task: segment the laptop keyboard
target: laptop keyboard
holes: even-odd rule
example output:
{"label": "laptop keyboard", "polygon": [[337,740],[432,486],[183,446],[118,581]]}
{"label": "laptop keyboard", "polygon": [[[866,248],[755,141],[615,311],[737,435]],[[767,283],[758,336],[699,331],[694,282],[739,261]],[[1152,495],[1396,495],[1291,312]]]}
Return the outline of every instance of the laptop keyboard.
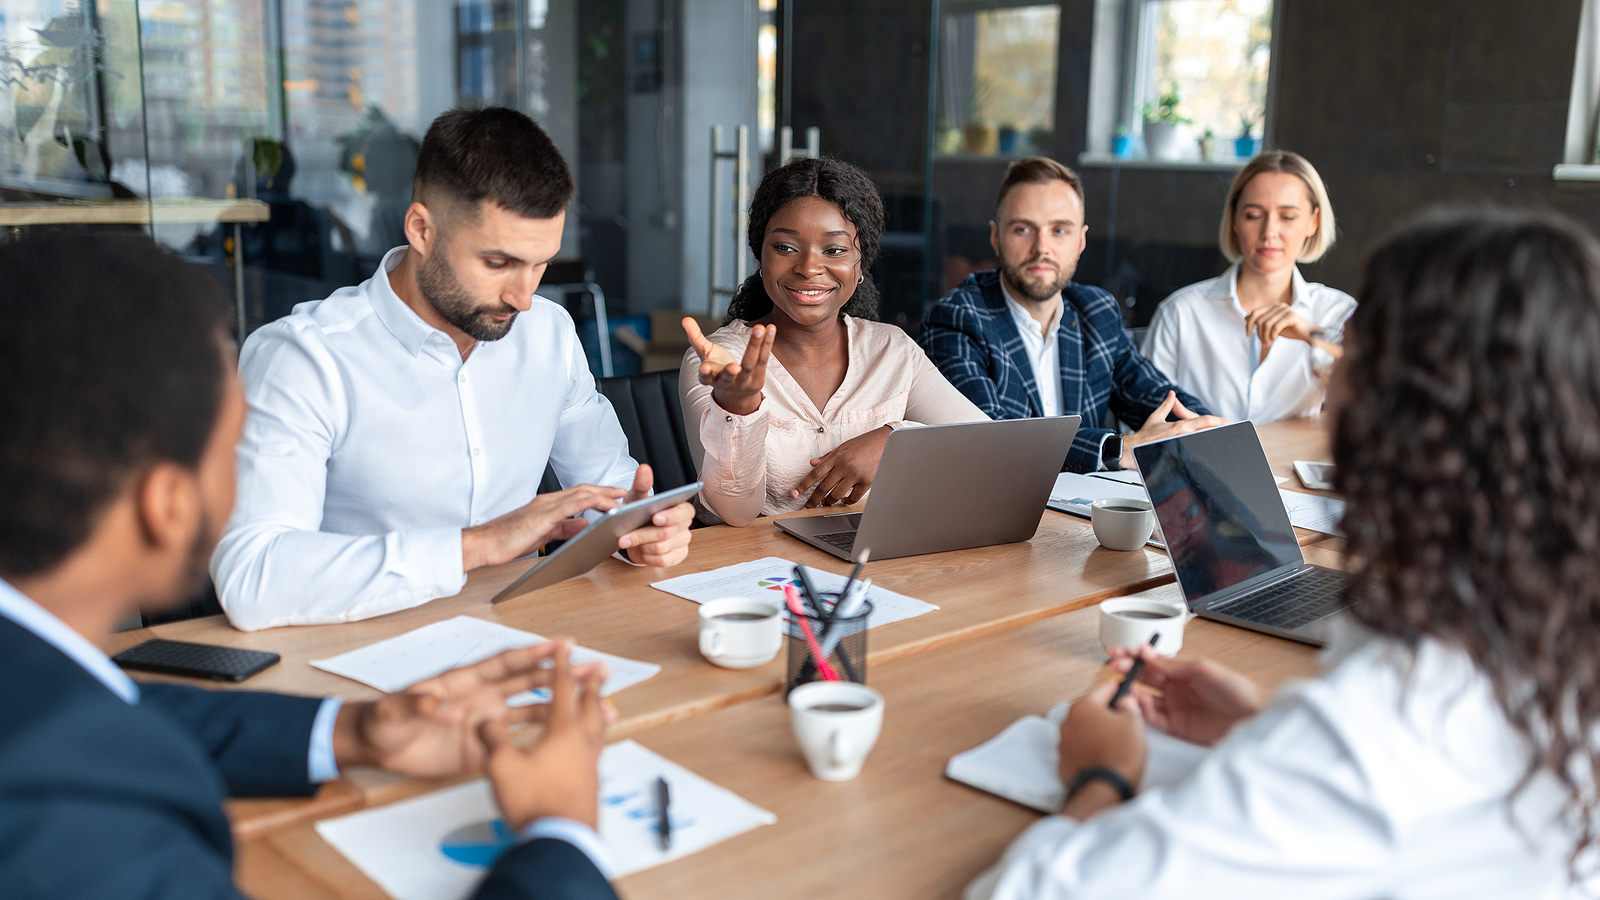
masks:
{"label": "laptop keyboard", "polygon": [[1296,628],[1332,614],[1345,606],[1344,597],[1345,578],[1340,573],[1328,569],[1316,568],[1308,570],[1307,574],[1286,580],[1263,590],[1249,594],[1208,610],[1230,617],[1284,629]]}
{"label": "laptop keyboard", "polygon": [[845,531],[816,535],[815,538],[848,553],[853,547],[854,541],[858,531]]}

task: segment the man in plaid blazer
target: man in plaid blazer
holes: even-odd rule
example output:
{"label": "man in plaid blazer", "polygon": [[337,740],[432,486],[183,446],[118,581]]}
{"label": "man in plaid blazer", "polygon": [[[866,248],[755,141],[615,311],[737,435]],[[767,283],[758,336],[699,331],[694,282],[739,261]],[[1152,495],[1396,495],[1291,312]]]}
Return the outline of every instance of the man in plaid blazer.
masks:
{"label": "man in plaid blazer", "polygon": [[[976,272],[934,305],[925,319],[922,342],[929,356],[948,380],[993,419],[1076,414],[1084,418],[1062,468],[1079,472],[1133,467],[1131,449],[1137,444],[1225,423],[1175,385],[1138,351],[1124,328],[1118,304],[1107,291],[1070,281],[1085,243],[1081,182],[1070,169],[1052,160],[1036,157],[1013,162],[1000,189],[996,221],[991,222],[991,242],[1001,263],[1000,270]],[[1124,436],[1103,427],[1108,411],[1137,431]]]}

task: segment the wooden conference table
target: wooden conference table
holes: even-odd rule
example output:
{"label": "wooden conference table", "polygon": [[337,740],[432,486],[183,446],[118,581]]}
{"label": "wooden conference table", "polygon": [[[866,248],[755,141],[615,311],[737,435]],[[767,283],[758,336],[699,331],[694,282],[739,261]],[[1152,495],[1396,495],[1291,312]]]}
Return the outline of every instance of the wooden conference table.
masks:
{"label": "wooden conference table", "polygon": [[[862,865],[836,867],[844,893],[875,896],[951,895],[1034,815],[1018,806],[941,779],[947,757],[982,742],[1018,717],[1083,693],[1102,668],[1094,606],[1107,597],[1151,591],[1177,597],[1166,555],[1156,550],[1117,552],[1099,548],[1086,521],[1047,510],[1037,536],[1025,543],[872,563],[875,583],[940,606],[936,611],[870,631],[868,679],[889,701],[884,734],[862,777],[845,785],[826,785],[805,773],[780,698],[783,659],[744,673],[714,668],[698,656],[696,606],[650,587],[654,581],[773,555],[843,574],[845,563],[779,533],[765,518],[742,530],[720,527],[697,530],[688,562],[672,570],[640,569],[609,561],[584,577],[493,607],[487,600],[524,568],[521,564],[475,571],[461,594],[402,612],[353,624],[237,632],[216,616],[115,635],[110,651],[154,636],[276,651],[284,661],[239,687],[369,700],[379,692],[306,664],[465,613],[545,635],[572,635],[584,646],[661,665],[660,674],[613,697],[620,715],[608,739],[634,738],[778,814],[779,823],[621,882],[629,897],[680,896],[693,884],[706,896],[748,896],[732,879],[744,871],[743,887],[789,893],[788,882],[827,895],[826,874],[798,865],[781,886],[774,874],[786,842],[804,834],[803,847],[834,840]],[[240,883],[257,897],[378,897],[383,893],[315,834],[312,821],[432,790],[451,781],[408,781],[357,769],[308,800],[235,801],[229,808],[240,843]],[[1186,634],[1185,652],[1216,657],[1269,683],[1312,671],[1310,648],[1198,620]],[[1320,421],[1303,420],[1262,427],[1261,438],[1276,472],[1287,473],[1291,459],[1325,459]],[[1335,566],[1341,560],[1324,535],[1305,531],[1308,559]],[[941,850],[936,867],[917,848],[959,846],[962,852]]]}

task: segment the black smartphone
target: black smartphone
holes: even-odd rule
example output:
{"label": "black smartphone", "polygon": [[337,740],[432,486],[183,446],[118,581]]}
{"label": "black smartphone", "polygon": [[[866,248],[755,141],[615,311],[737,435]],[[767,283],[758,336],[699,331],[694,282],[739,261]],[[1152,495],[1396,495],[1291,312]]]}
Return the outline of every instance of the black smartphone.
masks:
{"label": "black smartphone", "polygon": [[125,650],[112,657],[112,661],[124,668],[166,674],[235,682],[244,680],[279,661],[279,654],[186,642],[152,639]]}

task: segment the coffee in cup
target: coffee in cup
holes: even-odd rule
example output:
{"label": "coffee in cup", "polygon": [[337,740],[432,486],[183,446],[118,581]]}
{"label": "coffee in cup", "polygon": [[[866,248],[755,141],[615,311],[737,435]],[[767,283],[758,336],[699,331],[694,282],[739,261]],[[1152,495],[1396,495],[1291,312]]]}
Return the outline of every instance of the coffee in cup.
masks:
{"label": "coffee in cup", "polygon": [[844,681],[824,681],[802,684],[789,693],[788,702],[791,708],[791,724],[809,768],[818,779],[835,782],[851,780],[858,775],[881,730],[884,702],[881,694],[863,684]]}
{"label": "coffee in cup", "polygon": [[1101,545],[1113,550],[1128,551],[1139,549],[1150,539],[1155,527],[1155,516],[1152,505],[1146,500],[1123,498],[1101,498],[1092,502],[1090,512],[1091,523],[1096,537]]}
{"label": "coffee in cup", "polygon": [[782,647],[782,621],[780,607],[770,602],[740,598],[726,598],[703,603],[699,610],[699,649],[709,662],[725,668],[745,669],[763,665],[773,659]]}
{"label": "coffee in cup", "polygon": [[1173,656],[1181,649],[1184,626],[1189,616],[1185,607],[1181,602],[1142,597],[1121,597],[1104,601],[1100,606],[1100,635],[1102,644],[1108,651],[1115,647],[1136,648],[1148,643],[1153,635],[1157,636],[1154,648],[1157,653],[1166,656]]}

